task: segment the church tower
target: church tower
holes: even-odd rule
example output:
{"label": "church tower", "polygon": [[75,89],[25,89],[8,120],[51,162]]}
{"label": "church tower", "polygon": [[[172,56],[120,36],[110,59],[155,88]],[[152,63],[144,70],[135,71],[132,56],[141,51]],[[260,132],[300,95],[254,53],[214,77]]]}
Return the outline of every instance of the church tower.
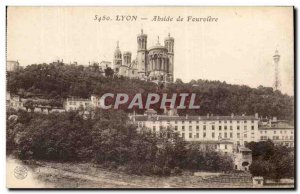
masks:
{"label": "church tower", "polygon": [[122,54],[119,48],[119,40],[117,43],[117,46],[114,53],[114,61],[113,59],[114,71],[115,73],[119,73],[120,67],[122,64]]}
{"label": "church tower", "polygon": [[126,67],[130,67],[131,63],[131,59],[132,55],[131,52],[127,51],[123,53],[123,65],[128,66]]}
{"label": "church tower", "polygon": [[137,36],[138,49],[137,50],[137,66],[139,77],[141,78],[146,75],[145,74],[147,70],[146,67],[147,69],[147,35],[143,33],[143,29],[142,28],[141,32],[142,33]]}
{"label": "church tower", "polygon": [[166,49],[167,47],[167,55],[169,59],[168,71],[169,77],[169,81],[172,82],[174,81],[174,38],[170,36],[170,34],[169,32],[167,39],[166,37],[164,42]]}

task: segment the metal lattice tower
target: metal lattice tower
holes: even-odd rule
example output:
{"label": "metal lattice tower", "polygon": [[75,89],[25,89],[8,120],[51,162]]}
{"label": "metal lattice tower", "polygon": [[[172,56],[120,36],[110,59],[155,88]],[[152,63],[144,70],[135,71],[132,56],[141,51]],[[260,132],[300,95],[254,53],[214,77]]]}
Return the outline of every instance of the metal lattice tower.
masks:
{"label": "metal lattice tower", "polygon": [[275,91],[280,89],[280,84],[281,86],[280,82],[279,73],[279,64],[280,56],[278,51],[276,48],[275,55],[273,57],[275,69],[274,85],[274,89]]}

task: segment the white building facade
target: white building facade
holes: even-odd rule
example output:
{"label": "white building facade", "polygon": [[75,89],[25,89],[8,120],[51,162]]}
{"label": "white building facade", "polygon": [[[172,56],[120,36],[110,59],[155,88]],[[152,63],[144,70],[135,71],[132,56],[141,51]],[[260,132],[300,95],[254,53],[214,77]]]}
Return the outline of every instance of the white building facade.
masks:
{"label": "white building facade", "polygon": [[259,129],[258,128],[259,134],[259,141],[265,141],[269,140],[273,141],[274,144],[279,145],[283,145],[289,147],[294,147],[295,145],[294,132],[294,126],[292,125],[288,122],[284,120],[278,120],[274,117],[271,121],[271,119],[266,121],[267,122],[260,122]]}
{"label": "white building facade", "polygon": [[182,137],[187,141],[218,141],[224,139],[231,141],[236,145],[244,145],[248,142],[257,141],[258,133],[258,115],[254,116],[236,116],[232,114],[231,116],[178,116],[156,115],[135,115],[133,119],[139,128],[145,127],[150,129],[154,132],[158,132],[166,128],[171,128],[178,133]]}

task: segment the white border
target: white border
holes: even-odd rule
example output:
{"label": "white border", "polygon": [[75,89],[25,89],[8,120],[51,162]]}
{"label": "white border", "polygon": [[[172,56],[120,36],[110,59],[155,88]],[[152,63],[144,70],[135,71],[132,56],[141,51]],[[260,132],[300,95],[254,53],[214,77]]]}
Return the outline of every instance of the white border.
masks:
{"label": "white border", "polygon": [[[121,0],[106,0],[101,2],[94,0],[46,0],[42,1],[32,0],[2,0],[0,3],[0,17],[1,15],[0,24],[0,60],[1,62],[0,69],[0,127],[1,135],[0,152],[0,169],[2,169],[0,173],[0,189],[1,193],[6,193],[11,192],[6,187],[6,162],[5,145],[6,141],[5,124],[5,108],[6,74],[5,65],[6,67],[5,44],[5,26],[6,7],[7,5],[14,6],[107,6],[111,5],[116,6],[145,6],[149,5],[154,6],[215,6],[295,6],[299,12],[300,5],[300,1],[294,0],[253,0],[249,1],[243,0],[225,0],[221,1],[215,0],[154,0],[141,1],[133,0],[128,0],[125,2]],[[44,192],[50,193],[63,192],[61,191],[37,191],[37,193]],[[201,190],[200,192],[205,192],[216,193],[221,191],[216,190],[212,191]],[[258,193],[255,189],[254,191],[245,191],[252,193]],[[72,193],[75,191],[63,191],[65,193]],[[299,20],[296,20],[296,26],[299,26]],[[282,193],[287,193],[290,191],[279,191]],[[297,134],[297,140],[299,140],[299,131]],[[297,123],[299,123],[299,118],[297,115]],[[297,149],[297,154],[299,157],[299,149]],[[87,190],[82,192],[86,193],[91,191]],[[152,191],[161,193],[165,191]],[[299,56],[299,51],[298,49],[296,55]],[[105,193],[110,191],[100,191]],[[128,193],[133,191],[123,191]],[[28,193],[33,191],[24,191]],[[299,97],[297,100],[299,105]],[[296,169],[300,169],[298,165]],[[299,72],[299,68],[298,68],[297,75]],[[300,86],[298,84],[298,91]]]}

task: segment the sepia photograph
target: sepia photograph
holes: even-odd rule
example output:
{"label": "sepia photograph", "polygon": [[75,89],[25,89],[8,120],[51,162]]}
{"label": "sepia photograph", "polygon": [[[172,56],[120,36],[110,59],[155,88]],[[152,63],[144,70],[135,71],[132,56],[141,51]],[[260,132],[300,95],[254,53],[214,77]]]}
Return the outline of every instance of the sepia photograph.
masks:
{"label": "sepia photograph", "polygon": [[6,6],[6,187],[10,189],[202,189],[295,189],[296,172],[295,97],[294,15],[296,10],[291,6],[140,6]]}

